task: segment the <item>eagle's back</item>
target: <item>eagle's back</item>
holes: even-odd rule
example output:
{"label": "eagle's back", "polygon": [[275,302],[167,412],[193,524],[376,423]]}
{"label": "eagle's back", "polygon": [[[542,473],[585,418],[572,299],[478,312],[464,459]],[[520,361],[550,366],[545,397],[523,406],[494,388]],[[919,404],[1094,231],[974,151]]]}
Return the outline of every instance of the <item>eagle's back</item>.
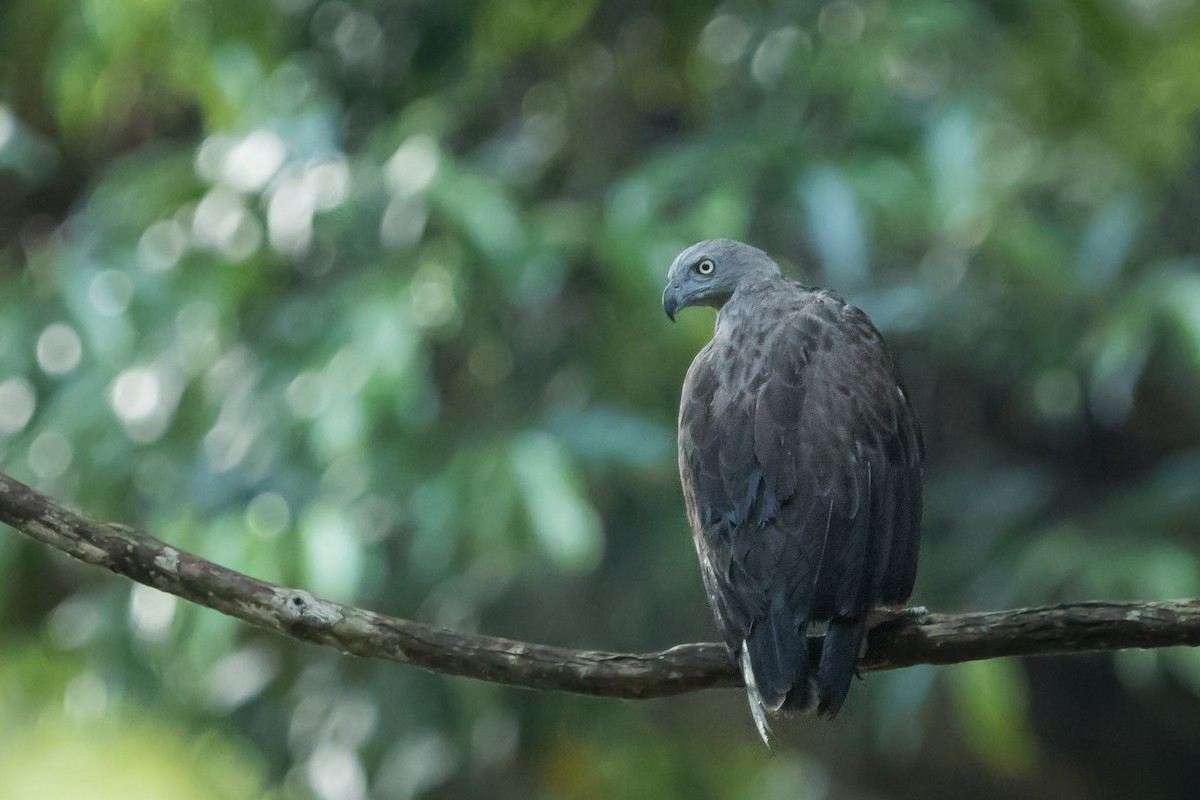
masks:
{"label": "eagle's back", "polygon": [[[679,460],[685,500],[709,600],[728,646],[743,666],[752,699],[767,709],[817,707],[822,713],[835,714],[842,704],[857,662],[869,609],[906,601],[915,578],[921,511],[920,465],[923,457],[920,430],[896,368],[879,334],[864,313],[829,292],[808,290],[779,277],[739,289],[720,311],[715,336],[696,357],[685,380],[679,420]],[[829,622],[823,653],[810,657],[807,632],[811,622]]]}

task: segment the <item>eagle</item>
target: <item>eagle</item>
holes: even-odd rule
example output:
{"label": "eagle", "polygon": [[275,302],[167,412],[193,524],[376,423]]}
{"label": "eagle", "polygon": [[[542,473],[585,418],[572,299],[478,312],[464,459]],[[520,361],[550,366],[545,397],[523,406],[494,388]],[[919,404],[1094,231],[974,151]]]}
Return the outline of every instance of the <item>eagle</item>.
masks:
{"label": "eagle", "polygon": [[768,715],[791,710],[833,718],[843,706],[864,645],[869,612],[878,607],[899,607],[909,598],[915,581],[922,514],[923,436],[903,381],[883,338],[865,313],[829,290],[807,288],[782,276],[779,265],[762,250],[728,238],[700,242],[680,252],[671,266],[663,296],[663,309],[672,322],[680,309],[705,305],[717,309],[714,335],[693,360],[683,384],[678,423],[678,459],[684,499],[708,601],[728,649],[742,673],[756,727],[768,746],[772,745]]}

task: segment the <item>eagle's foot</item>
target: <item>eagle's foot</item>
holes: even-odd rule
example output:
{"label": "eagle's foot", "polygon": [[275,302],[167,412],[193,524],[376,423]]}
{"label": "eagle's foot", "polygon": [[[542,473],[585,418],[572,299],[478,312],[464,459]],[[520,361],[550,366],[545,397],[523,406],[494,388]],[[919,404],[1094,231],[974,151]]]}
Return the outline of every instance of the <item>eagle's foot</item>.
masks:
{"label": "eagle's foot", "polygon": [[886,623],[916,620],[929,614],[928,609],[924,606],[915,606],[902,608],[892,607],[877,607],[868,613],[868,627],[872,628]]}

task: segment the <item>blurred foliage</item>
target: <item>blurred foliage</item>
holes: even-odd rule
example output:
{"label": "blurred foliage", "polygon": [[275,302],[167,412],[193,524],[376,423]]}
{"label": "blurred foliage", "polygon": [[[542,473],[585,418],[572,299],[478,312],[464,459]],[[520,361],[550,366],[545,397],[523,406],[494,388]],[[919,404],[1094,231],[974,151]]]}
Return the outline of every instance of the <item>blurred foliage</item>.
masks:
{"label": "blurred foliage", "polygon": [[[147,0],[79,3],[15,0],[0,8],[0,468],[100,517],[126,521],[228,566],[344,601],[447,626],[573,646],[649,649],[712,636],[676,487],[673,423],[682,374],[712,325],[703,311],[668,326],[657,301],[671,256],[697,239],[732,235],[763,245],[804,281],[834,287],[872,314],[897,352],[928,433],[928,521],[916,601],[940,610],[1200,594],[1200,158],[1200,8],[1185,0],[684,3]],[[786,723],[783,753],[767,759],[736,691],[636,704],[523,692],[342,657],[280,640],[4,536],[0,540],[0,796],[86,796],[367,798],[458,797],[1180,797],[1200,780],[1200,661],[1189,651],[917,669],[871,677],[836,724]]]}

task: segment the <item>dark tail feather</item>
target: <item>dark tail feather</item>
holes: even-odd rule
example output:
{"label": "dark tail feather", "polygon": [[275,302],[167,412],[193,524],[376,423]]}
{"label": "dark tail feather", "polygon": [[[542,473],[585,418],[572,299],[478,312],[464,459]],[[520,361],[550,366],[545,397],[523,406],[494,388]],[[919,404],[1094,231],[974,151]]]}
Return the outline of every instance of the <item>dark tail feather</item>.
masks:
{"label": "dark tail feather", "polygon": [[866,627],[865,620],[834,619],[830,622],[825,636],[817,674],[818,714],[832,718],[838,713],[848,693],[852,679],[857,673],[857,665]]}
{"label": "dark tail feather", "polygon": [[801,625],[784,612],[781,598],[770,609],[766,618],[755,623],[745,645],[758,694],[764,706],[771,711],[778,711],[794,686],[806,686],[808,677],[809,665],[806,641],[807,622]]}
{"label": "dark tail feather", "polygon": [[806,656],[805,675],[803,681],[798,681],[783,703],[782,710],[793,713],[808,714],[815,710],[819,701],[818,690],[817,673],[820,662],[824,637],[806,637]]}
{"label": "dark tail feather", "polygon": [[756,726],[768,748],[773,748],[771,731],[767,716],[767,712],[777,712],[787,701],[789,692],[794,685],[806,686],[808,682],[809,664],[806,625],[790,622],[782,611],[782,602],[772,605],[767,617],[754,623],[750,634],[742,644],[740,661],[751,710]]}

